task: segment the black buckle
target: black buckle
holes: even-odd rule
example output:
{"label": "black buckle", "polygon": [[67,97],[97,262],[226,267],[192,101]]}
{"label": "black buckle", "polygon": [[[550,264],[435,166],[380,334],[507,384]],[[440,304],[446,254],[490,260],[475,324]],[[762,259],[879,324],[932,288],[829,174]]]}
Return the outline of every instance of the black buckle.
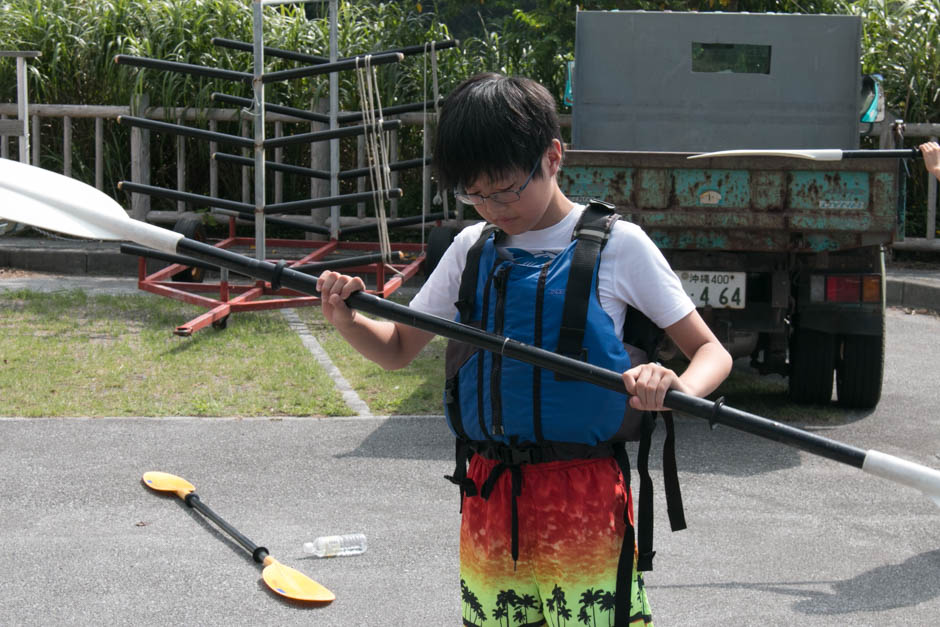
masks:
{"label": "black buckle", "polygon": [[523,464],[532,464],[532,449],[523,449],[511,447],[509,449],[510,465],[517,466]]}

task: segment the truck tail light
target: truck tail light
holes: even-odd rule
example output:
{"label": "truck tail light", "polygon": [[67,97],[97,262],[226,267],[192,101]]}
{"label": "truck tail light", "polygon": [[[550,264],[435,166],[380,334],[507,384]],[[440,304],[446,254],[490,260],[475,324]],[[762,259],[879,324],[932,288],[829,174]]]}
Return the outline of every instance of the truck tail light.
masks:
{"label": "truck tail light", "polygon": [[836,276],[828,276],[826,282],[826,300],[829,302],[859,302],[861,299],[861,278],[857,275],[838,275]]}
{"label": "truck tail light", "polygon": [[870,303],[882,301],[881,288],[881,277],[877,275],[863,275],[862,297],[862,301]]}
{"label": "truck tail light", "polygon": [[876,303],[881,301],[881,275],[867,274],[865,275],[815,275],[811,277],[810,286],[810,300],[813,302]]}

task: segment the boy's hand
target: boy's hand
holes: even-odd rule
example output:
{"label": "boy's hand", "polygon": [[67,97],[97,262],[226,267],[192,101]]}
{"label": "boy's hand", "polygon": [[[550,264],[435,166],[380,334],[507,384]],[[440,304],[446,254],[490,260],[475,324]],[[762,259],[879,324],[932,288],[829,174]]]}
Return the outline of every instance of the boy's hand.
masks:
{"label": "boy's hand", "polygon": [[925,165],[928,172],[940,179],[940,145],[935,142],[927,142],[920,145],[919,148],[922,152]]}
{"label": "boy's hand", "polygon": [[666,393],[669,389],[676,389],[687,393],[684,386],[675,372],[661,365],[653,363],[647,363],[627,370],[622,375],[627,392],[631,395],[630,406],[640,411],[662,411],[666,409],[663,404]]}
{"label": "boy's hand", "polygon": [[344,275],[330,271],[325,271],[319,277],[317,283],[317,289],[320,293],[321,299],[321,306],[324,317],[332,324],[338,328],[348,328],[355,319],[356,312],[348,307],[344,302],[353,292],[364,290],[365,286],[361,278]]}

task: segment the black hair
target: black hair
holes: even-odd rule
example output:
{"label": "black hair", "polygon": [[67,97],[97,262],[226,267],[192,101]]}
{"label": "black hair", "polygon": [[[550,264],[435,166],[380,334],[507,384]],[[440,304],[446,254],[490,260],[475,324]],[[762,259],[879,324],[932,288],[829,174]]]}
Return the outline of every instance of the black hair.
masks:
{"label": "black hair", "polygon": [[[554,99],[545,87],[530,79],[504,76],[496,73],[482,73],[465,80],[448,95],[441,106],[435,143],[434,162],[439,179],[445,188],[464,187],[472,184],[482,176],[495,180],[520,171],[527,174],[555,139],[561,140],[560,126]],[[538,179],[543,176],[542,168],[537,168],[533,178]]]}

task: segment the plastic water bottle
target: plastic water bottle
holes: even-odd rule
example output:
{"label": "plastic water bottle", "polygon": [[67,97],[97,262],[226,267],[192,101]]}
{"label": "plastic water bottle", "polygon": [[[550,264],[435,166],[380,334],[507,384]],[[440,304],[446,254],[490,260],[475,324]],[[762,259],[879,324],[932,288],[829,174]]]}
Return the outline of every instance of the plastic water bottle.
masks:
{"label": "plastic water bottle", "polygon": [[330,557],[359,555],[366,551],[367,545],[366,536],[363,534],[345,534],[343,535],[322,536],[317,538],[313,541],[304,543],[303,548],[304,552],[309,553],[321,558]]}

